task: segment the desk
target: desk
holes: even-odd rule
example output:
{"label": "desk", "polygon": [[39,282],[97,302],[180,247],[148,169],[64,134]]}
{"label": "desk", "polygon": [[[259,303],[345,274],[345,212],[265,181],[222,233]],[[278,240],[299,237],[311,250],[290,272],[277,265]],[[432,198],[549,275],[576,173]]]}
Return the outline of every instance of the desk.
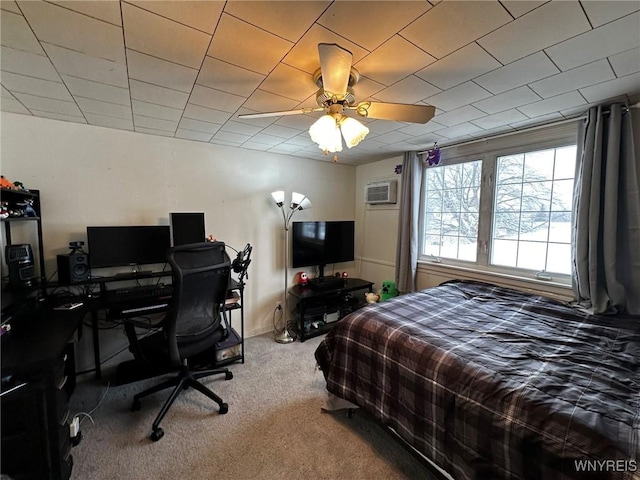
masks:
{"label": "desk", "polygon": [[65,312],[53,312],[41,306],[30,313],[22,315],[13,322],[11,332],[2,336],[1,351],[2,390],[0,394],[0,403],[2,410],[2,453],[1,464],[2,472],[14,478],[25,478],[68,479],[72,470],[71,443],[69,432],[71,417],[68,406],[69,399],[75,387],[75,361],[72,341],[86,311],[81,309]]}

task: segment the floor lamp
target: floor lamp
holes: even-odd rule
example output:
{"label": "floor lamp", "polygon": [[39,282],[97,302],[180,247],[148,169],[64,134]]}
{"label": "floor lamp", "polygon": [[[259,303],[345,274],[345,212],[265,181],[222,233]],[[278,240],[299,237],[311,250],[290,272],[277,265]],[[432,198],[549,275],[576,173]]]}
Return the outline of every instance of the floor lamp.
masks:
{"label": "floor lamp", "polygon": [[284,264],[285,268],[284,295],[282,304],[283,310],[283,324],[282,331],[276,328],[274,340],[279,343],[291,343],[295,339],[289,334],[288,327],[288,313],[287,302],[288,280],[288,246],[289,240],[288,235],[290,223],[293,216],[297,211],[311,208],[312,203],[306,196],[296,192],[292,192],[292,199],[288,209],[284,206],[285,196],[285,191],[276,191],[271,193],[272,198],[275,203],[281,210],[284,222]]}

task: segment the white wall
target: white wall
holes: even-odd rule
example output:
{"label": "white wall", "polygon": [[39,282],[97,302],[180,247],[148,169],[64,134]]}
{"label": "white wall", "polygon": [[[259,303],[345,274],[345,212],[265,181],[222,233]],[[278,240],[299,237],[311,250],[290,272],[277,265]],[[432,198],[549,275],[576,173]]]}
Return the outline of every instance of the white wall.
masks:
{"label": "white wall", "polygon": [[[295,220],[349,220],[355,217],[355,167],[300,158],[96,127],[7,113],[1,114],[1,173],[9,179],[41,191],[46,275],[51,278],[56,268],[55,254],[68,252],[68,241],[86,240],[86,225],[143,225],[168,224],[168,213],[174,211],[205,211],[206,231],[237,249],[250,242],[254,248],[245,301],[245,334],[250,336],[270,331],[272,327],[272,313],[275,302],[281,298],[284,285],[282,216],[270,199],[270,192],[282,188],[290,194],[293,190],[306,194],[314,204],[312,209],[297,213]],[[106,357],[118,348],[106,337],[103,343]],[[342,269],[353,269],[353,264],[345,264]],[[83,340],[89,347],[90,333]]]}

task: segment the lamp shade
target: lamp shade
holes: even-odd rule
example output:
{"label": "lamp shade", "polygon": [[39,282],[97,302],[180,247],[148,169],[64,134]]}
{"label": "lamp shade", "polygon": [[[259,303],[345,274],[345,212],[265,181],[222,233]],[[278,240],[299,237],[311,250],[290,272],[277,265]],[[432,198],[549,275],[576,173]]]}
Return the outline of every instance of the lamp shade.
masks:
{"label": "lamp shade", "polygon": [[276,204],[278,206],[282,206],[284,203],[285,196],[285,192],[281,190],[279,191],[275,191],[271,193],[271,196],[273,200]]}
{"label": "lamp shade", "polygon": [[331,152],[338,152],[342,151],[342,142],[339,128],[336,119],[332,116],[327,114],[319,118],[309,129],[309,133],[312,140],[319,145],[320,150]]}
{"label": "lamp shade", "polygon": [[301,210],[305,209],[306,210],[310,209],[312,206],[312,202],[306,197],[304,197],[302,201],[300,203],[298,208]]}
{"label": "lamp shade", "polygon": [[340,123],[340,128],[346,144],[349,149],[357,145],[364,139],[369,132],[369,129],[357,120],[353,118],[345,116]]}

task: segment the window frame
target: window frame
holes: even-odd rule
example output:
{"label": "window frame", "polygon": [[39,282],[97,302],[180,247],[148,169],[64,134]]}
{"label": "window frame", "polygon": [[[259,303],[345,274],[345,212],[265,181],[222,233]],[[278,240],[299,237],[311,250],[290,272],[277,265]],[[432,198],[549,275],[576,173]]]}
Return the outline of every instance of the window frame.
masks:
{"label": "window frame", "polygon": [[420,196],[419,239],[419,248],[418,263],[424,265],[434,265],[474,271],[481,274],[505,276],[545,284],[551,283],[562,286],[571,286],[571,275],[555,273],[548,273],[512,267],[494,265],[490,264],[492,227],[494,214],[493,205],[496,193],[496,170],[498,157],[527,153],[535,151],[577,145],[577,124],[573,122],[566,124],[520,132],[504,137],[475,142],[455,147],[443,148],[441,155],[442,160],[440,164],[444,166],[478,160],[482,162],[480,186],[481,190],[479,207],[477,251],[475,262],[442,257],[434,257],[423,254],[425,237],[425,203],[427,170],[431,167],[424,163]]}

